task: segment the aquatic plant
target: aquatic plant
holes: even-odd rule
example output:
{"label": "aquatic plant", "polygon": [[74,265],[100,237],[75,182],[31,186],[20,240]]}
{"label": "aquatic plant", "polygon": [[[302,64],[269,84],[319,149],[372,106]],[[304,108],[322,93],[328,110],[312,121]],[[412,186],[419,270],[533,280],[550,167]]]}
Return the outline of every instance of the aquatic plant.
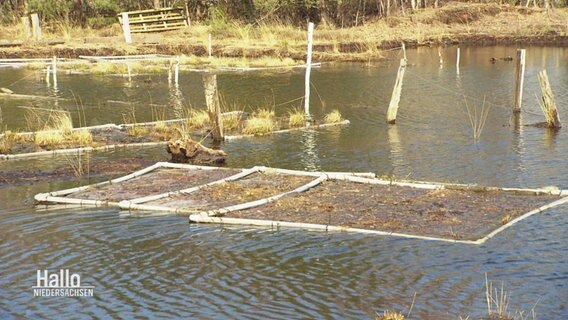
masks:
{"label": "aquatic plant", "polygon": [[74,156],[65,156],[65,159],[69,165],[72,169],[75,177],[82,177],[85,175],[89,176],[90,170],[90,158],[91,158],[89,153],[84,154],[80,152]]}
{"label": "aquatic plant", "polygon": [[334,123],[338,123],[342,121],[342,116],[340,112],[336,109],[325,115],[324,120],[325,123],[328,124]]}
{"label": "aquatic plant", "polygon": [[6,130],[0,138],[0,154],[5,154],[10,153],[15,142],[17,137],[16,133],[9,130]]}
{"label": "aquatic plant", "polygon": [[266,134],[272,132],[276,128],[275,115],[275,111],[266,108],[262,108],[255,111],[252,117],[245,122],[245,126],[243,129],[243,134],[250,134],[259,135]]}
{"label": "aquatic plant", "polygon": [[299,108],[296,108],[288,112],[289,122],[288,120],[289,127],[293,128],[296,127],[301,127],[305,126],[306,122],[305,115],[303,110]]}
{"label": "aquatic plant", "polygon": [[91,132],[89,130],[85,129],[80,129],[82,130],[77,130],[72,132],[70,136],[70,138],[72,141],[80,146],[85,146],[92,145],[93,141],[93,137]]}
{"label": "aquatic plant", "polygon": [[400,313],[402,312],[387,310],[385,311],[384,311],[383,315],[376,317],[376,320],[404,320],[405,318],[404,314]]}
{"label": "aquatic plant", "polygon": [[196,110],[192,109],[191,111],[190,109],[188,116],[188,120],[187,122],[190,128],[199,129],[206,127],[209,123],[209,121],[210,121],[208,112],[204,110]]}
{"label": "aquatic plant", "polygon": [[474,106],[470,108],[469,104],[467,103],[467,99],[464,98],[465,106],[472,131],[474,141],[476,142],[478,141],[487,121],[488,115],[491,108],[491,104],[486,104],[485,97],[484,97],[482,106],[480,111]]}
{"label": "aquatic plant", "polygon": [[254,117],[249,119],[245,122],[245,126],[243,129],[243,133],[246,134],[260,135],[269,133],[275,130],[276,125],[274,120],[269,118]]}

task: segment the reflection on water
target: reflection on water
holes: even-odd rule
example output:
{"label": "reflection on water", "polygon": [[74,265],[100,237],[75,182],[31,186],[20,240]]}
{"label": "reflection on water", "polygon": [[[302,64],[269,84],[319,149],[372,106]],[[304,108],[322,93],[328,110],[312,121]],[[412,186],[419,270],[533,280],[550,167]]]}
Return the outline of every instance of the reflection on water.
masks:
{"label": "reflection on water", "polygon": [[[566,205],[524,221],[482,246],[455,245],[404,239],[347,234],[200,225],[188,225],[186,217],[138,217],[111,209],[34,211],[31,198],[37,193],[76,185],[54,181],[26,187],[0,189],[0,318],[41,318],[72,317],[79,313],[94,318],[133,318],[140,314],[155,318],[370,318],[386,309],[407,310],[416,292],[411,319],[433,319],[480,318],[485,309],[484,273],[491,279],[503,281],[511,296],[510,310],[528,310],[537,302],[537,319],[568,319],[568,218]],[[230,154],[228,165],[235,167],[261,165],[298,169],[340,171],[365,171],[424,180],[473,183],[502,186],[556,186],[568,189],[568,132],[547,130],[524,125],[544,121],[538,102],[539,89],[536,73],[546,67],[561,114],[568,114],[568,62],[565,48],[528,48],[523,113],[516,119],[511,117],[514,88],[514,63],[488,61],[492,57],[515,56],[516,47],[461,48],[459,77],[455,70],[456,48],[441,49],[444,66],[440,68],[438,49],[422,48],[408,51],[408,66],[396,126],[386,125],[385,116],[400,57],[371,65],[349,64],[326,65],[312,72],[312,81],[322,99],[312,99],[312,113],[318,118],[336,108],[352,123],[347,126],[226,142],[222,147]],[[205,105],[201,75],[181,72],[178,86],[165,75],[133,76],[131,82],[123,77],[58,74],[57,95],[71,100],[49,101],[0,100],[4,123],[11,130],[25,130],[25,107],[69,109],[76,123],[83,112],[89,125],[112,122],[121,123],[125,107],[135,109],[138,121],[157,120],[156,110],[163,110],[163,118],[175,118],[187,104],[200,109]],[[234,102],[244,110],[276,104],[276,114],[284,115],[297,104],[285,103],[303,95],[303,71],[294,71],[280,74],[219,74],[219,89],[227,102]],[[36,269],[56,270],[64,267],[80,273],[84,282],[95,285],[95,298],[32,298],[30,288],[35,282]],[[53,95],[53,88],[33,70],[0,70],[0,85],[22,94]],[[485,97],[491,109],[479,142],[473,140],[464,100],[480,108]],[[142,156],[164,161],[168,158],[162,147],[118,151],[94,154],[92,160]],[[65,159],[44,159],[0,162],[0,170],[49,167]],[[83,102],[79,109],[74,100]]]}
{"label": "reflection on water", "polygon": [[312,171],[322,171],[319,163],[320,162],[317,149],[316,140],[317,131],[311,130],[306,130],[302,132],[301,140],[302,148],[301,152],[302,156],[302,162],[303,170]]}

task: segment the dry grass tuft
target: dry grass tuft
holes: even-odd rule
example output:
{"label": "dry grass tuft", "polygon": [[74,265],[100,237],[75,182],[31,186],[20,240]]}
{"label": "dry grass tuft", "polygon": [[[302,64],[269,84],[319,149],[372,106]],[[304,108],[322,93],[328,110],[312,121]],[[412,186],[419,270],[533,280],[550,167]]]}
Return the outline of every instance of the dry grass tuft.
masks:
{"label": "dry grass tuft", "polygon": [[301,108],[296,108],[288,112],[289,122],[288,120],[289,127],[293,128],[298,127],[302,127],[306,125],[306,121],[304,112]]}
{"label": "dry grass tuft", "polygon": [[340,112],[336,109],[329,113],[324,117],[324,121],[326,124],[337,123],[341,122],[342,120],[342,116]]}
{"label": "dry grass tuft", "polygon": [[267,134],[275,130],[276,124],[274,120],[269,118],[253,117],[246,121],[245,126],[243,129],[243,133],[246,134],[260,135]]}
{"label": "dry grass tuft", "polygon": [[73,132],[70,136],[71,140],[76,144],[80,146],[88,146],[93,144],[93,137],[91,132],[86,129],[81,129],[83,130],[77,130]]}
{"label": "dry grass tuft", "polygon": [[190,128],[199,129],[206,128],[204,127],[208,126],[210,121],[208,112],[204,110],[191,110],[190,112],[189,110],[188,120],[188,124]]}
{"label": "dry grass tuft", "polygon": [[63,134],[60,131],[51,130],[47,131],[39,131],[34,134],[34,144],[41,146],[53,147],[64,144],[65,138]]}
{"label": "dry grass tuft", "polygon": [[376,320],[404,320],[405,318],[404,314],[401,313],[396,311],[395,311],[388,310],[384,312],[383,315],[379,316],[376,317]]}
{"label": "dry grass tuft", "polygon": [[274,110],[271,110],[267,108],[262,108],[255,111],[252,117],[245,122],[245,126],[242,133],[246,134],[261,135],[269,133],[275,130],[276,127],[275,114]]}
{"label": "dry grass tuft", "polygon": [[4,135],[0,138],[0,154],[6,154],[11,152],[13,146],[17,139],[17,137],[16,133],[9,130],[5,130],[7,131],[4,131]]}

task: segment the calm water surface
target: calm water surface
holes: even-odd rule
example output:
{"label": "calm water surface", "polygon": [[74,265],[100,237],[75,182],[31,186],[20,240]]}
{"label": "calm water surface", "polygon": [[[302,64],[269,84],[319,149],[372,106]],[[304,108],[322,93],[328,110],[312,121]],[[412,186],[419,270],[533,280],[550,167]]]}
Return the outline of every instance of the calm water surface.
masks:
{"label": "calm water surface", "polygon": [[[349,234],[187,224],[187,218],[132,216],[114,209],[41,211],[33,207],[33,194],[77,185],[55,181],[32,186],[0,189],[0,318],[54,318],[67,317],[102,318],[234,318],[243,319],[368,318],[387,309],[406,311],[417,294],[410,319],[477,319],[485,314],[485,273],[494,281],[502,281],[511,297],[509,310],[529,310],[536,304],[537,319],[567,319],[568,311],[568,206],[563,206],[521,222],[482,246],[458,245],[394,238]],[[392,60],[374,64],[332,64],[313,71],[313,112],[317,117],[337,108],[352,122],[348,127],[294,133],[227,143],[222,147],[230,153],[230,167],[262,165],[295,169],[365,171],[423,180],[477,183],[485,185],[535,187],[554,185],[568,189],[568,130],[553,132],[532,127],[516,126],[509,113],[513,98],[514,62],[489,63],[489,57],[515,56],[515,47],[492,47],[488,48],[462,48],[460,72],[456,73],[454,48],[443,49],[445,65],[440,69],[437,49],[422,48],[409,51],[409,66],[404,81],[403,94],[396,126],[386,126],[385,116],[400,57],[393,53]],[[28,108],[55,108],[71,110],[76,124],[84,114],[87,124],[122,123],[125,115],[134,112],[138,121],[155,120],[157,112],[173,119],[178,102],[200,108],[205,104],[199,74],[182,73],[179,91],[168,86],[167,75],[140,75],[129,85],[123,77],[59,74],[58,88],[48,87],[38,71],[0,69],[0,85],[22,94],[53,95],[71,100],[54,102],[0,100],[4,125],[13,130],[25,130]],[[300,101],[288,102],[303,96],[303,71],[270,74],[260,73],[220,74],[219,87],[226,101],[243,111],[274,104],[279,115],[301,105]],[[568,116],[568,48],[528,48],[523,111],[520,121],[524,124],[544,121],[538,103],[537,72],[546,68],[557,99],[561,118]],[[37,269],[69,269],[82,275],[82,283],[95,286],[94,298],[34,298],[31,286],[35,285]],[[474,141],[465,106],[481,111],[484,99],[490,114],[478,143]],[[21,168],[47,168],[66,159],[47,159],[0,162],[0,173]],[[163,160],[168,159],[161,147],[135,151],[137,155]],[[132,150],[93,154],[95,160],[135,156]]]}

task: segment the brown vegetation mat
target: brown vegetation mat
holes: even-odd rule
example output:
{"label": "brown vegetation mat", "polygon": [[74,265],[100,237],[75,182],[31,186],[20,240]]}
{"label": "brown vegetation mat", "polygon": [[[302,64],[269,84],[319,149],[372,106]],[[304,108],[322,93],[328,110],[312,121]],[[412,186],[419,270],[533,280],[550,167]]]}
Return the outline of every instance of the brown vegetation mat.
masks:
{"label": "brown vegetation mat", "polygon": [[478,192],[461,190],[428,190],[405,187],[363,184],[340,181],[327,181],[303,193],[285,198],[258,208],[228,213],[227,217],[295,222],[330,225],[349,227],[463,240],[476,240],[486,235],[493,230],[519,216],[559,198],[545,195],[539,196],[483,191]]}
{"label": "brown vegetation mat", "polygon": [[184,194],[146,203],[152,205],[158,205],[181,208],[185,210],[205,211],[218,209],[251,201],[258,200],[290,191],[295,189],[314,180],[314,177],[298,176],[269,173],[256,173],[238,180],[209,186],[190,194]]}
{"label": "brown vegetation mat", "polygon": [[[157,159],[131,158],[108,160],[86,160],[88,156],[83,157],[82,163],[78,163],[78,156],[69,156],[68,163],[54,164],[50,164],[49,168],[42,167],[42,168],[30,166],[29,168],[19,169],[10,168],[8,164],[0,166],[0,188],[4,188],[41,183],[70,181],[77,180],[85,180],[87,184],[94,182],[91,180],[99,181],[104,178],[109,179],[124,175],[124,173],[139,170],[155,163]],[[77,173],[80,165],[81,174]]]}
{"label": "brown vegetation mat", "polygon": [[113,201],[118,202],[124,200],[130,200],[147,196],[185,189],[201,185],[225,178],[235,174],[240,170],[232,169],[198,170],[177,169],[169,168],[160,168],[143,175],[122,182],[111,184],[107,184],[70,194],[68,197],[92,200]]}

